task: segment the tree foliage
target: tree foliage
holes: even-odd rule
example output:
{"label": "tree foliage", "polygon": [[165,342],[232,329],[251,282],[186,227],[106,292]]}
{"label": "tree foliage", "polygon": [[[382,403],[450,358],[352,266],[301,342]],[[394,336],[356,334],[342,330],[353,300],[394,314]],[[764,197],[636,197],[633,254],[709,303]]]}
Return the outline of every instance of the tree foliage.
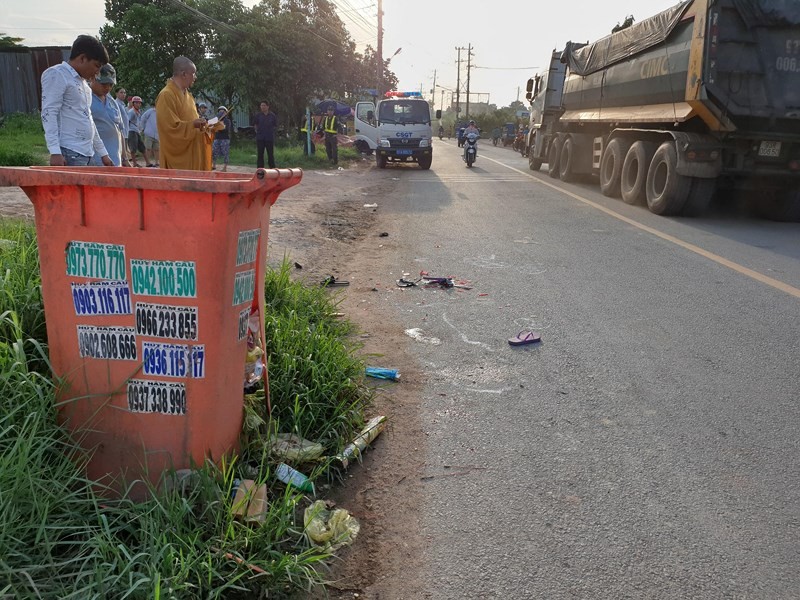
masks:
{"label": "tree foliage", "polygon": [[[152,0],[144,4],[139,0],[105,0],[107,24],[100,33],[118,73],[119,82],[130,92],[152,101],[170,75],[173,57],[184,55],[192,59],[198,67],[198,78],[192,89],[194,95],[228,107],[242,105],[254,110],[261,99],[269,99],[272,109],[296,121],[313,100],[329,97],[350,101],[363,95],[363,89],[377,87],[378,56],[370,46],[360,55],[330,0],[264,0],[249,9],[239,0]],[[380,86],[387,89],[396,85],[397,80],[384,61]]]}
{"label": "tree foliage", "polygon": [[25,46],[21,43],[24,38],[15,37],[7,35],[3,32],[0,32],[0,48],[23,47]]}

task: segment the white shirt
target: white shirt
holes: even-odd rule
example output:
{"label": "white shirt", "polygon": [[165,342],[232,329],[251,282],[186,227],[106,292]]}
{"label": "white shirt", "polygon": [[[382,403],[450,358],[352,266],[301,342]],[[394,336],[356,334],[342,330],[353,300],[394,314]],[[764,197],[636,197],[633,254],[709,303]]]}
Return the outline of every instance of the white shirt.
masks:
{"label": "white shirt", "polygon": [[129,124],[127,110],[125,102],[117,98],[115,101],[118,105],[123,127],[123,136],[126,141],[128,136],[129,130]]}
{"label": "white shirt", "polygon": [[41,115],[47,148],[50,154],[61,154],[61,146],[88,157],[96,154],[101,157],[108,155],[91,116],[91,89],[87,83],[67,61],[44,70],[41,78],[42,92],[42,110]]}
{"label": "white shirt", "polygon": [[142,114],[140,120],[140,128],[143,135],[159,140],[155,109],[151,107]]}

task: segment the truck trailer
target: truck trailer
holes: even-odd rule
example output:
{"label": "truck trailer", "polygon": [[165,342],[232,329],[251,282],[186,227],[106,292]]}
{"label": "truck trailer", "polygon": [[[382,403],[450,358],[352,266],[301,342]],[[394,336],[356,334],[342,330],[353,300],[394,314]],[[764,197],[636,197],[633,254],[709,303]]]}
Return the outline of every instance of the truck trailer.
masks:
{"label": "truck trailer", "polygon": [[734,187],[758,190],[758,209],[770,219],[800,221],[800,0],[688,0],[590,44],[568,43],[564,51],[552,53],[548,70],[528,80],[526,98],[531,102],[530,131],[527,141],[530,168],[536,172],[546,162],[549,175],[567,182],[588,174],[598,175],[602,193],[632,204],[646,204],[652,212],[662,215],[698,215],[705,211],[717,191]]}

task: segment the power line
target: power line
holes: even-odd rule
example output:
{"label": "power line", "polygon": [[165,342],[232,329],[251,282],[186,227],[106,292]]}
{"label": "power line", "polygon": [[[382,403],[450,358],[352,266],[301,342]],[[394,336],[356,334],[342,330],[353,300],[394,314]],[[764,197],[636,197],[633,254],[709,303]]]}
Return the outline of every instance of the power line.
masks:
{"label": "power line", "polygon": [[476,69],[497,70],[534,70],[539,68],[538,66],[528,67],[487,67],[472,65],[472,68]]}

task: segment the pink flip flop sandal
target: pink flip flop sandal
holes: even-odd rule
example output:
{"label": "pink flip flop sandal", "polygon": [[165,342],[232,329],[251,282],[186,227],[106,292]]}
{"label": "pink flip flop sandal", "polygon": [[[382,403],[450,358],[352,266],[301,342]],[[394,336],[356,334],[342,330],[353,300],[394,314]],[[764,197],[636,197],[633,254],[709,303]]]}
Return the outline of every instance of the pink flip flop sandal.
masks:
{"label": "pink flip flop sandal", "polygon": [[517,346],[531,344],[541,341],[541,337],[539,333],[523,330],[518,333],[517,336],[508,339],[508,343],[513,346]]}

